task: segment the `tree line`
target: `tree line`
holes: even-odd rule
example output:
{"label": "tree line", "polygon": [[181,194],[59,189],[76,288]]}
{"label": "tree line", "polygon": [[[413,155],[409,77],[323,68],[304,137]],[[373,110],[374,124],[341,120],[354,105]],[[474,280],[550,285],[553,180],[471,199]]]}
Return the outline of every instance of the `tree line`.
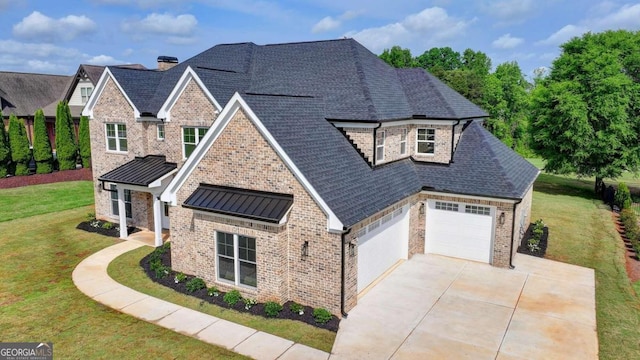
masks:
{"label": "tree line", "polygon": [[524,156],[537,156],[545,159],[545,171],[558,174],[573,174],[586,177],[595,177],[596,191],[602,191],[604,178],[615,179],[627,171],[637,174],[640,167],[640,33],[623,30],[588,33],[571,39],[560,46],[560,54],[553,62],[549,72],[536,72],[532,82],[527,82],[517,62],[501,63],[491,73],[491,59],[484,53],[467,49],[461,54],[447,47],[431,49],[414,58],[409,50],[395,46],[383,52],[379,57],[394,67],[421,67],[429,71],[470,100],[487,111],[490,116],[485,122],[486,126],[495,136]]}
{"label": "tree line", "polygon": [[72,116],[68,104],[64,101],[57,104],[55,126],[55,139],[56,155],[54,159],[52,147],[46,128],[45,117],[42,109],[37,110],[34,115],[33,144],[30,144],[25,126],[24,119],[19,119],[13,114],[9,115],[8,130],[6,131],[1,111],[0,115],[0,143],[0,177],[26,175],[30,174],[29,163],[33,160],[35,164],[35,172],[39,174],[52,173],[54,169],[65,170],[76,169],[76,165],[79,161],[83,167],[89,167],[91,155],[88,118],[83,116],[80,121],[78,138],[75,135]]}

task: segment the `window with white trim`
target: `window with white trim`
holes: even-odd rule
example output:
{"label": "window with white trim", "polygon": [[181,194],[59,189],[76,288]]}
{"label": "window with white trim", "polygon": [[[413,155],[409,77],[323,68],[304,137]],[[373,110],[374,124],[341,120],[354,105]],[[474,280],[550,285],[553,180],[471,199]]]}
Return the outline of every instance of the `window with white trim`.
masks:
{"label": "window with white trim", "polygon": [[128,150],[127,141],[126,124],[120,124],[106,123],[106,134],[107,150],[112,151],[125,152]]}
{"label": "window with white trim", "polygon": [[92,93],[93,89],[92,87],[82,87],[80,88],[81,96],[81,102],[82,104],[86,104]]}
{"label": "window with white trim", "polygon": [[157,139],[160,140],[164,140],[165,138],[165,125],[160,123],[158,123],[157,126]]}
{"label": "window with white trim", "polygon": [[465,213],[475,214],[484,215],[490,215],[491,213],[490,208],[488,207],[473,205],[465,205]]}
{"label": "window with white trim", "polygon": [[195,147],[197,146],[204,136],[206,134],[207,128],[201,127],[200,128],[196,127],[183,127],[183,152],[184,158],[188,158],[190,154],[194,151]]}
{"label": "window with white trim", "polygon": [[425,128],[417,129],[417,154],[434,154],[435,146],[435,129]]}
{"label": "window with white trim", "polygon": [[[118,196],[117,187],[114,183],[110,185],[111,195],[111,208],[113,216],[119,216]],[[124,193],[125,213],[127,218],[131,219],[132,217],[131,191],[125,188]]]}
{"label": "window with white trim", "polygon": [[401,155],[405,155],[407,151],[406,152],[407,146],[407,129],[405,128],[406,129],[402,129],[401,133],[400,144],[400,153]]}
{"label": "window with white trim", "polygon": [[233,283],[235,285],[242,285],[252,287],[257,287],[256,246],[256,239],[241,235],[222,232],[216,232],[217,250],[217,271],[218,279],[224,281]]}
{"label": "window with white trim", "polygon": [[458,205],[457,203],[453,203],[436,201],[435,204],[435,209],[442,210],[457,212],[458,212]]}
{"label": "window with white trim", "polygon": [[384,159],[384,152],[386,133],[385,131],[378,131],[376,135],[376,161],[383,161]]}

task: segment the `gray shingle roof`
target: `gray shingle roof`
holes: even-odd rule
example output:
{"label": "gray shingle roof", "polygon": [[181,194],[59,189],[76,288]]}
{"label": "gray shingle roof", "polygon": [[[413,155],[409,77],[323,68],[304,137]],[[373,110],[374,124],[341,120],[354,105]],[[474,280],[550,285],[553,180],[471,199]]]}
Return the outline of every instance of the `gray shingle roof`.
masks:
{"label": "gray shingle roof", "polygon": [[144,157],[138,157],[100,176],[97,180],[109,182],[133,185],[146,186],[177,168],[177,163],[166,162],[166,157],[158,155],[148,155]]}
{"label": "gray shingle roof", "polygon": [[7,72],[0,72],[0,104],[4,116],[8,116],[12,113],[19,117],[28,117],[33,116],[36,110],[43,108],[52,103],[62,100],[66,89],[73,77],[67,76],[26,73]]}

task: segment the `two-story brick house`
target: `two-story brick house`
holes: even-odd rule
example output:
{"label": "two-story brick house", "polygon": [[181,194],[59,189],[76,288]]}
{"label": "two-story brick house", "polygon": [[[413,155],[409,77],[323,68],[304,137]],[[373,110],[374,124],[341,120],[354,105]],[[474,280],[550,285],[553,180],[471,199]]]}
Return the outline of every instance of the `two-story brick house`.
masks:
{"label": "two-story brick house", "polygon": [[[228,290],[234,288],[258,300],[292,301],[324,307],[337,314],[355,307],[358,294],[399,261],[418,253],[434,253],[489,263],[508,268],[530,213],[532,185],[539,171],[482,128],[486,113],[422,69],[393,69],[352,39],[342,40],[260,46],[251,43],[219,45],[165,71],[106,68],[84,113],[90,117],[96,215],[152,229],[159,246],[163,227],[170,230],[173,269],[200,276],[209,284]],[[123,225],[120,236],[128,236]]]}

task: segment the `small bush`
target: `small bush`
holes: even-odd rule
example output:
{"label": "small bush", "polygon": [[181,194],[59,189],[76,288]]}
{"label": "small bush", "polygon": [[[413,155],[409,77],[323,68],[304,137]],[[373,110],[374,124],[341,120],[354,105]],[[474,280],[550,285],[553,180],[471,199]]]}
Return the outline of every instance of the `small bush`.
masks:
{"label": "small bush", "polygon": [[313,310],[313,316],[316,323],[323,324],[327,323],[332,317],[331,313],[327,310],[323,308],[317,308]]}
{"label": "small bush", "polygon": [[207,292],[208,296],[215,296],[215,297],[219,296],[220,292],[218,288],[214,286],[215,287],[212,287],[208,288]]}
{"label": "small bush", "polygon": [[281,304],[278,303],[273,301],[270,301],[265,303],[264,310],[265,314],[269,317],[276,317],[280,312],[283,308]]}
{"label": "small bush", "polygon": [[102,228],[105,229],[107,229],[108,230],[113,228],[114,226],[114,224],[110,222],[105,222],[102,224]]}
{"label": "small bush", "polygon": [[243,298],[238,290],[232,290],[224,295],[223,300],[226,303],[230,306],[234,306],[237,303]]}
{"label": "small bush", "polygon": [[184,273],[180,272],[176,274],[174,278],[175,283],[179,283],[184,281],[188,278],[187,277]]}
{"label": "small bush", "polygon": [[187,292],[194,292],[198,290],[206,288],[206,284],[203,279],[196,277],[195,277],[191,279],[185,284]]}
{"label": "small bush", "polygon": [[626,209],[631,207],[632,201],[630,191],[627,185],[623,182],[619,183],[614,196],[614,204],[618,206],[621,209]]}
{"label": "small bush", "polygon": [[156,260],[150,262],[150,270],[154,272],[155,276],[157,279],[161,279],[169,275],[171,269],[163,264],[160,259],[156,259]]}
{"label": "small bush", "polygon": [[88,212],[86,216],[86,220],[90,222],[96,219],[95,214],[94,212]]}
{"label": "small bush", "polygon": [[295,302],[294,302],[290,304],[289,308],[291,312],[300,314],[301,316],[303,313],[303,311],[304,309],[302,305]]}
{"label": "small bush", "polygon": [[640,241],[640,229],[637,223],[637,216],[632,209],[623,209],[620,214],[620,220],[623,225],[625,229],[625,234],[628,239],[633,243]]}
{"label": "small bush", "polygon": [[243,298],[243,301],[245,305],[245,309],[248,310],[258,302],[254,299],[247,298]]}
{"label": "small bush", "polygon": [[539,219],[534,222],[532,229],[532,235],[530,239],[528,239],[527,246],[531,252],[536,252],[540,249],[539,245],[544,233],[544,229],[545,225],[542,219]]}

